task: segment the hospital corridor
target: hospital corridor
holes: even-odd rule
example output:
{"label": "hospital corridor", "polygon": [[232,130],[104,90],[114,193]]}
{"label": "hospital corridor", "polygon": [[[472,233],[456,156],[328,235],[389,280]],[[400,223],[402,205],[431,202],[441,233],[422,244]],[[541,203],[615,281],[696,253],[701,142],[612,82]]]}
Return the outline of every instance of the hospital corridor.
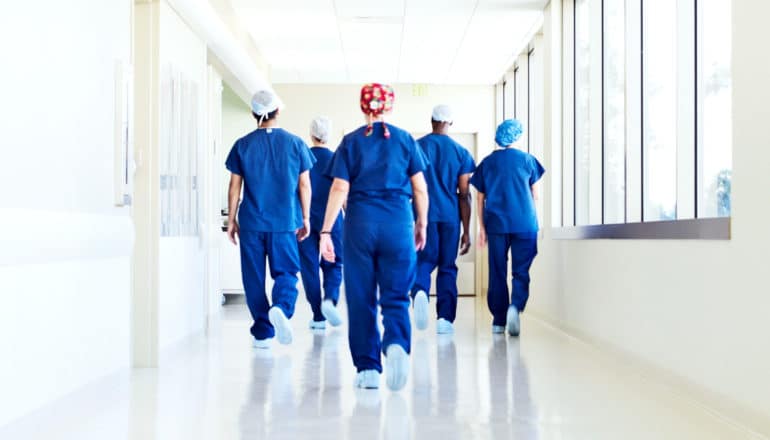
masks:
{"label": "hospital corridor", "polygon": [[766,277],[770,256],[770,145],[767,134],[770,109],[769,2],[758,0],[26,0],[0,5],[0,371],[0,440],[296,440],[494,439],[498,440],[770,440],[770,297]]}

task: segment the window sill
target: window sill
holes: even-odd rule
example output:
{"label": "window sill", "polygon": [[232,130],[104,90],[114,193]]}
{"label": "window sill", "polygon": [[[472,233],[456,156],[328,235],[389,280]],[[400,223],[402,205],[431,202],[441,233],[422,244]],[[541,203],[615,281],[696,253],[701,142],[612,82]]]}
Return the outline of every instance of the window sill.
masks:
{"label": "window sill", "polygon": [[725,218],[711,218],[684,220],[636,223],[595,225],[557,228],[551,228],[551,238],[558,240],[616,239],[633,239],[656,240],[666,239],[677,240],[731,240],[731,218]]}

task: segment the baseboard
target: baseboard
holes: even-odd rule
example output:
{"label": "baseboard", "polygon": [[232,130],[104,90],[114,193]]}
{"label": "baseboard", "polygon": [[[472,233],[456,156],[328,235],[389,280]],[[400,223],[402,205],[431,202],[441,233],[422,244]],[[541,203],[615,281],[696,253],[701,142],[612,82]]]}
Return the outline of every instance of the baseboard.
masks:
{"label": "baseboard", "polygon": [[592,351],[597,355],[611,362],[618,363],[646,378],[667,388],[678,397],[691,404],[698,407],[758,440],[770,440],[770,420],[755,411],[740,404],[727,397],[711,392],[681,376],[672,373],[639,358],[608,343],[555,320],[535,307],[528,307],[526,314],[531,319],[535,319],[545,326],[581,344],[587,349]]}

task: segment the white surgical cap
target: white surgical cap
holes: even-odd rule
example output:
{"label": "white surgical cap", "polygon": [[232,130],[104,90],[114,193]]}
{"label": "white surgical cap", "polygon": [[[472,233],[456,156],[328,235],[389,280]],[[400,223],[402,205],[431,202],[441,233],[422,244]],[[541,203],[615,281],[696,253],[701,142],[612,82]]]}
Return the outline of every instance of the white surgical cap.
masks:
{"label": "white surgical cap", "polygon": [[325,117],[321,116],[315,118],[311,123],[310,131],[312,136],[317,139],[324,143],[328,142],[331,129],[331,120]]}
{"label": "white surgical cap", "polygon": [[432,120],[439,122],[453,122],[453,118],[452,111],[450,107],[446,105],[438,105],[433,108],[432,114]]}
{"label": "white surgical cap", "polygon": [[260,90],[253,95],[251,102],[251,109],[257,116],[265,116],[279,108],[281,103],[277,96],[271,90]]}

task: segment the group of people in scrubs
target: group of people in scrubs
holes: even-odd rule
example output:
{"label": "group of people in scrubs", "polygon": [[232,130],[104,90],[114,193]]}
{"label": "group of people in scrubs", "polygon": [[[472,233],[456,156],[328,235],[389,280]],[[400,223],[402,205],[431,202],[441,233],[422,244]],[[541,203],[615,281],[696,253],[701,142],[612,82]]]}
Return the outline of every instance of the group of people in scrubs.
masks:
{"label": "group of people in scrubs", "polygon": [[[478,191],[479,246],[489,244],[489,281],[488,304],[493,317],[492,332],[519,336],[519,314],[524,310],[529,294],[529,269],[537,253],[536,186],[545,169],[533,156],[512,147],[524,131],[517,120],[506,120],[498,127],[495,139],[500,148],[477,165],[470,153],[447,134],[454,120],[449,106],[437,105],[431,115],[432,132],[416,141],[408,132],[384,121],[394,106],[395,94],[391,86],[373,83],[362,87],[359,104],[366,123],[345,136],[334,152],[328,148],[332,122],[321,116],[312,121],[310,131],[312,149],[301,138],[279,128],[280,99],[270,90],[258,91],[250,104],[258,128],[235,142],[225,164],[230,173],[228,235],[233,244],[240,242],[242,273],[247,303],[254,321],[250,331],[256,348],[269,348],[274,337],[281,344],[292,343],[291,319],[297,298],[298,272],[302,274],[303,287],[313,315],[309,328],[318,330],[343,324],[338,307],[341,283],[344,277],[350,352],[357,371],[356,387],[370,389],[378,388],[383,371],[388,388],[399,391],[408,381],[412,325],[408,308],[413,307],[414,324],[420,331],[428,327],[431,274],[436,269],[436,327],[439,334],[453,334],[457,307],[457,257],[470,251],[471,185]],[[266,263],[275,284],[269,300],[265,289]],[[509,294],[506,266],[510,255],[514,290]]]}

